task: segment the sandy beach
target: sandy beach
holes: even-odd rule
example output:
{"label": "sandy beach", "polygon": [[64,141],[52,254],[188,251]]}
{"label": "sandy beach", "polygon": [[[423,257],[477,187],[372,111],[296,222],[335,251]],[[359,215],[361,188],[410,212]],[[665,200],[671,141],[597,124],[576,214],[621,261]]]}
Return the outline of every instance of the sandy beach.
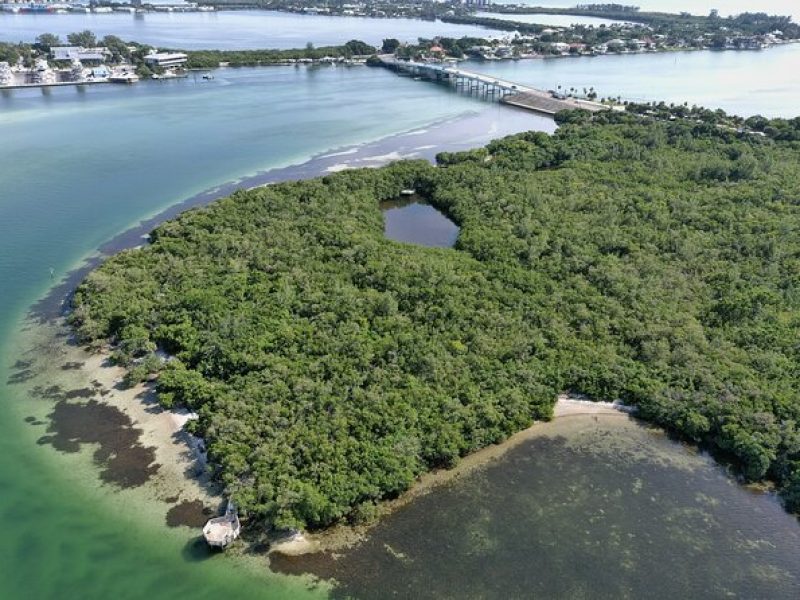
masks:
{"label": "sandy beach", "polygon": [[[212,481],[201,440],[187,433],[183,427],[195,416],[185,410],[164,410],[157,402],[154,381],[128,388],[122,385],[125,369],[110,363],[108,350],[92,353],[73,344],[66,344],[57,335],[48,345],[54,355],[51,362],[60,363],[60,369],[73,377],[70,386],[80,383],[86,387],[60,391],[53,396],[57,407],[51,416],[49,443],[60,450],[68,443],[99,445],[94,456],[101,480],[125,488],[137,488],[136,497],[147,497],[157,512],[163,512],[166,527],[186,526],[198,532],[206,519],[217,514],[224,500],[221,489]],[[499,444],[487,447],[461,459],[454,468],[426,473],[399,498],[379,503],[374,522],[356,526],[345,524],[335,526],[321,532],[288,532],[269,539],[269,551],[294,556],[349,547],[364,539],[372,527],[388,514],[443,485],[453,482],[503,457],[508,451],[524,442],[547,432],[557,422],[587,415],[628,417],[629,408],[616,403],[594,402],[575,395],[560,395],[555,404],[552,421],[536,423]],[[99,424],[107,432],[98,436],[94,430]],[[60,415],[58,406],[71,410]],[[66,325],[57,330],[64,337]]]}
{"label": "sandy beach", "polygon": [[199,440],[186,432],[183,426],[195,416],[183,409],[168,411],[158,405],[153,383],[142,384],[126,389],[121,384],[126,369],[111,364],[105,354],[88,354],[83,368],[93,381],[99,382],[107,392],[103,397],[103,401],[125,413],[132,421],[134,426],[141,430],[140,443],[155,449],[155,459],[159,467],[158,474],[150,484],[159,495],[188,502],[199,501],[215,507],[221,502],[221,496],[215,492],[215,486],[211,483],[204,456],[198,446]]}
{"label": "sandy beach", "polygon": [[36,336],[30,340],[35,346],[28,352],[36,358],[36,374],[31,380],[31,395],[45,401],[40,408],[49,411],[33,424],[46,427],[45,434],[38,441],[40,445],[50,445],[59,452],[70,454],[88,452],[100,483],[110,486],[138,510],[151,516],[161,513],[166,527],[191,527],[199,536],[199,528],[211,515],[215,517],[223,501],[219,486],[211,480],[201,440],[187,433],[183,426],[195,416],[183,409],[168,411],[158,405],[153,381],[127,389],[122,383],[125,369],[110,363],[107,352],[92,353],[67,341],[71,335],[64,323],[56,325],[33,325]]}

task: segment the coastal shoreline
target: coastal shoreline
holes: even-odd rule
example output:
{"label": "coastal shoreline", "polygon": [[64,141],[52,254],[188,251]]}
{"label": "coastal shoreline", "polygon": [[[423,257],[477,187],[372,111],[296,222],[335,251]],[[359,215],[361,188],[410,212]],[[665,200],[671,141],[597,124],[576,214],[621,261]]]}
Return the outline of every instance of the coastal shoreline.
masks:
{"label": "coastal shoreline", "polygon": [[[182,429],[189,415],[162,409],[156,401],[153,382],[127,389],[121,385],[125,370],[110,363],[107,352],[92,353],[75,344],[73,333],[64,320],[73,290],[86,274],[117,252],[142,246],[152,228],[190,209],[203,206],[237,191],[290,180],[318,177],[347,168],[379,167],[391,161],[410,158],[434,161],[435,153],[477,147],[494,138],[531,129],[554,132],[556,125],[551,119],[496,105],[362,143],[329,148],[302,162],[258,172],[254,175],[216,186],[165,209],[118,234],[84,259],[30,308],[24,329],[24,343],[15,376],[31,385],[30,395],[45,401],[27,422],[37,427],[45,426],[46,434],[37,441],[60,452],[75,452],[77,448],[94,448],[94,458],[86,462],[88,475],[121,490],[121,497],[148,503],[144,511],[167,527],[189,526],[197,536],[203,521],[217,511],[222,503],[221,489],[211,481],[198,441]],[[102,434],[87,429],[100,426]]]}
{"label": "coastal shoreline", "polygon": [[529,130],[555,132],[556,125],[552,118],[534,114],[514,107],[493,104],[488,106],[476,106],[476,111],[434,121],[429,124],[361,143],[333,147],[312,155],[306,160],[263,170],[242,178],[222,183],[175,203],[171,203],[151,216],[142,219],[101,245],[72,268],[38,300],[32,305],[28,316],[40,322],[46,322],[61,317],[67,312],[72,292],[86,276],[108,258],[122,251],[141,246],[154,228],[188,210],[201,207],[228,196],[240,189],[248,190],[277,183],[323,176],[348,168],[377,168],[395,160],[422,159],[433,162],[437,153],[465,150],[481,146],[494,139]]}
{"label": "coastal shoreline", "polygon": [[[225,502],[223,486],[212,477],[213,466],[208,464],[203,440],[188,433],[184,426],[196,416],[183,409],[167,410],[159,405],[153,379],[127,388],[123,382],[126,369],[111,362],[111,348],[89,349],[77,344],[64,317],[52,323],[32,323],[20,358],[35,357],[35,375],[30,378],[31,394],[43,401],[35,411],[31,406],[24,410],[37,416],[26,420],[33,426],[47,428],[38,443],[68,454],[87,447],[80,471],[106,488],[106,493],[113,490],[124,504],[137,506],[136,511],[160,528],[180,528],[190,534],[190,544],[200,543],[200,529],[207,519],[218,514]],[[443,486],[454,483],[503,458],[509,451],[547,432],[548,423],[613,417],[628,419],[633,409],[616,402],[596,402],[575,394],[562,394],[556,400],[551,421],[536,421],[500,443],[488,446],[461,458],[452,469],[439,469],[422,474],[411,487],[396,498],[378,502],[373,520],[362,524],[343,523],[315,532],[250,531],[227,554],[268,563],[274,555],[297,557],[309,554],[343,551],[368,539],[371,530],[391,514]]]}
{"label": "coastal shoreline", "polygon": [[[223,489],[212,477],[205,455],[203,441],[185,432],[184,425],[195,416],[182,409],[167,410],[159,406],[153,380],[127,388],[122,383],[126,368],[112,364],[109,347],[96,351],[83,348],[71,341],[65,346],[60,336],[68,335],[68,326],[63,320],[55,330],[54,347],[62,346],[60,359],[65,365],[73,365],[78,375],[98,396],[96,401],[125,416],[133,429],[139,432],[136,444],[150,450],[149,463],[137,465],[139,469],[150,469],[149,477],[135,486],[167,515],[164,527],[186,526],[198,533],[204,519],[215,516],[224,502]],[[537,421],[498,444],[488,446],[461,458],[454,468],[436,470],[422,474],[412,486],[397,498],[378,502],[374,520],[364,524],[339,524],[317,532],[265,532],[253,537],[246,536],[232,554],[256,554],[266,560],[272,555],[299,556],[321,552],[337,552],[353,546],[366,539],[371,529],[392,513],[441,487],[458,481],[502,458],[511,450],[543,433],[546,424],[567,419],[591,417],[610,417],[629,418],[633,409],[617,402],[597,402],[575,394],[563,394],[557,397],[551,421]],[[123,462],[141,459],[134,454],[130,457],[120,456]]]}
{"label": "coastal shoreline", "polygon": [[553,418],[549,421],[536,421],[528,427],[510,436],[502,442],[485,447],[461,458],[453,468],[430,471],[422,474],[412,486],[395,499],[381,501],[377,506],[376,518],[371,522],[361,525],[339,524],[319,532],[311,533],[300,533],[272,544],[269,553],[292,557],[324,552],[336,552],[352,547],[365,539],[372,528],[380,523],[386,516],[443,486],[454,483],[503,458],[508,452],[543,433],[547,424],[559,421],[590,416],[596,419],[600,417],[630,418],[635,409],[618,402],[592,401],[581,395],[564,393],[558,396],[553,409]]}

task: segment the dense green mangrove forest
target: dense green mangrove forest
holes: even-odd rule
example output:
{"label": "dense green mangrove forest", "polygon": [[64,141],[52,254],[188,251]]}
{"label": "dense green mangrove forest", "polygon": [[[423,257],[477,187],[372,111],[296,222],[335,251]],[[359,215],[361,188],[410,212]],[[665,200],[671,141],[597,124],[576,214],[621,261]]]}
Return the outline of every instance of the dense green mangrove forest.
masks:
{"label": "dense green mangrove forest", "polygon": [[[146,247],[118,254],[88,276],[75,293],[71,319],[83,342],[99,346],[111,341],[115,360],[128,366],[131,385],[157,370],[160,401],[166,406],[187,406],[200,415],[190,426],[205,439],[218,476],[253,521],[280,527],[322,527],[338,521],[368,519],[377,501],[399,495],[424,471],[453,465],[464,455],[504,439],[539,419],[549,419],[559,391],[572,391],[635,405],[642,417],[712,450],[746,479],[776,481],[791,511],[800,508],[800,335],[800,120],[750,119],[738,129],[719,112],[633,107],[626,113],[562,113],[554,136],[533,132],[509,137],[470,152],[439,155],[438,165],[409,161],[243,191],[158,226]],[[455,248],[429,248],[386,240],[379,203],[411,187],[462,227]],[[172,357],[162,363],[156,348]]]}

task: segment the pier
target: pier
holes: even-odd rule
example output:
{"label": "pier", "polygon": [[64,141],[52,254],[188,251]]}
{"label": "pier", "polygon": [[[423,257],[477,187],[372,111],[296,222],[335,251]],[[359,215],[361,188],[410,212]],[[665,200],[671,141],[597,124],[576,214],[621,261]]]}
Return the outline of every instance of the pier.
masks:
{"label": "pier", "polygon": [[229,498],[224,516],[213,518],[208,520],[203,529],[203,535],[209,546],[217,548],[225,549],[229,546],[239,537],[241,530],[241,526],[236,507],[233,502]]}
{"label": "pier", "polygon": [[606,110],[608,107],[600,103],[587,100],[565,97],[558,97],[549,92],[525,85],[464,69],[454,65],[397,60],[392,54],[379,57],[386,68],[418,78],[447,84],[464,93],[477,95],[490,99],[496,99],[506,104],[552,116],[561,110],[574,109],[582,109],[592,111]]}

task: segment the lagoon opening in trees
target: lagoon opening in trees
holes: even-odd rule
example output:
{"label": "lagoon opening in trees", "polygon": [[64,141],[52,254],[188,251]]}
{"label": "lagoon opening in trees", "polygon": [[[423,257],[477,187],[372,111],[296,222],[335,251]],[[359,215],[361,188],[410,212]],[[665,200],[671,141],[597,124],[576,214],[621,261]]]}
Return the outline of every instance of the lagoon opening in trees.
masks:
{"label": "lagoon opening in trees", "polygon": [[387,238],[396,241],[419,244],[430,247],[451,247],[455,244],[459,230],[457,226],[438,210],[416,194],[382,202],[380,207],[383,212],[385,224],[385,234]]}

